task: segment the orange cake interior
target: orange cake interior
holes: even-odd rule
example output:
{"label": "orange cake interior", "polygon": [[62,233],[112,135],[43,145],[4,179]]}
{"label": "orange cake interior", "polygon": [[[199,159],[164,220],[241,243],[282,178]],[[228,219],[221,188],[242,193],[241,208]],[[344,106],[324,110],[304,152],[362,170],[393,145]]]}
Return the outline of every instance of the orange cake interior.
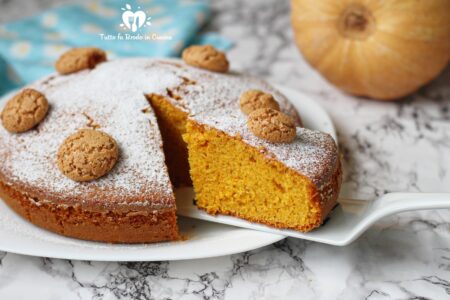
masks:
{"label": "orange cake interior", "polygon": [[163,148],[169,172],[169,175],[172,182],[176,187],[183,186],[191,186],[192,182],[189,173],[189,169],[187,147],[182,137],[182,136],[186,131],[186,122],[188,114],[172,105],[165,97],[157,94],[145,95],[152,106],[157,118],[158,123],[163,141]]}
{"label": "orange cake interior", "polygon": [[230,136],[218,130],[189,121],[185,138],[188,143],[189,151],[189,161],[191,168],[191,175],[196,189],[197,205],[212,214],[222,214],[231,215],[281,228],[291,228],[303,231],[307,231],[321,223],[321,215],[319,203],[313,201],[315,189],[313,183],[307,178],[291,170],[278,161],[268,158],[257,149],[242,142],[239,138]]}
{"label": "orange cake interior", "polygon": [[[161,95],[152,94],[147,96],[156,114],[161,132],[164,139],[164,149],[171,179],[175,186],[193,184],[196,194],[196,205],[211,214],[225,214],[280,228],[288,228],[303,231],[308,231],[319,226],[332,207],[328,202],[322,199],[316,186],[310,179],[287,167],[282,163],[263,154],[260,150],[245,143],[240,138],[231,136],[219,130],[198,123],[192,120],[188,120],[188,114],[175,106],[171,102]],[[333,184],[337,187],[338,183],[336,178]],[[336,174],[340,172],[336,167]]]}

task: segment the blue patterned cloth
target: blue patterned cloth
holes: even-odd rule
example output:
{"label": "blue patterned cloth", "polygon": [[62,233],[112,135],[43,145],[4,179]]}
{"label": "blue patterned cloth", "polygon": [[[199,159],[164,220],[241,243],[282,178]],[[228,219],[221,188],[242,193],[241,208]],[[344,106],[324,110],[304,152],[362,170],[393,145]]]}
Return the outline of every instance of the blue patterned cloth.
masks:
{"label": "blue patterned cloth", "polygon": [[198,31],[208,20],[210,16],[210,6],[209,1],[201,0],[147,0],[128,1],[106,0],[106,1],[60,6],[30,18],[6,24],[0,25],[0,94],[35,80],[49,73],[54,71],[54,63],[61,53],[72,47],[87,46],[95,46],[106,50],[109,58],[132,56],[167,57],[178,56],[183,48],[192,43],[201,44],[211,44],[220,49],[228,49],[232,44],[227,40],[215,34],[196,35]]}

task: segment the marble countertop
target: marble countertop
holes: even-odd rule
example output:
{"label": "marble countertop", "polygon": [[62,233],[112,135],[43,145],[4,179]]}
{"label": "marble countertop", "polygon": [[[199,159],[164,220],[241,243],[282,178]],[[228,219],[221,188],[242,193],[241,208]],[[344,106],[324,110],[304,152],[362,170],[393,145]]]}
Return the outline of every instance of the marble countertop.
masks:
{"label": "marble countertop", "polygon": [[[450,210],[405,213],[384,219],[362,236],[357,242],[345,247],[336,247],[293,239],[286,239],[273,245],[250,252],[210,259],[170,262],[109,263],[102,262],[76,261],[32,257],[0,252],[0,299],[281,299],[450,299]],[[337,128],[345,166],[344,194],[352,197],[371,198],[393,191],[436,192],[450,192],[450,68],[428,86],[398,103],[384,103],[360,99],[344,94],[329,84],[305,62],[293,44],[289,21],[289,5],[287,1],[258,1],[213,1],[214,11],[212,21],[205,30],[219,33],[235,42],[235,47],[227,53],[234,69],[251,73],[300,90],[318,101],[328,110]],[[0,0],[0,21],[4,22],[24,14],[31,14],[57,1],[32,2]],[[28,7],[19,3],[33,3]]]}

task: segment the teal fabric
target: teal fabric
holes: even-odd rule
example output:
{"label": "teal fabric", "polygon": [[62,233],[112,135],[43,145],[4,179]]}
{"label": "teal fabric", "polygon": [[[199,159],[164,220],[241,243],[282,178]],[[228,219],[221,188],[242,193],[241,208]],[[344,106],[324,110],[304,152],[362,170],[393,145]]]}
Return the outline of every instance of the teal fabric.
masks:
{"label": "teal fabric", "polygon": [[[209,34],[197,35],[198,31],[208,20],[210,16],[210,1],[198,0],[176,0],[128,1],[106,0],[106,1],[60,6],[30,18],[0,25],[0,94],[35,80],[54,71],[54,63],[61,53],[70,48],[84,46],[94,46],[106,50],[109,58],[132,56],[167,57],[178,56],[183,48],[192,43],[205,44],[211,44],[220,49],[225,50],[232,45],[229,41],[215,34]],[[122,18],[122,14],[127,11],[134,13],[140,10],[146,13],[145,24],[142,17]],[[155,37],[164,37],[164,40],[155,40]],[[136,31],[130,25],[134,22]],[[106,39],[107,35],[116,39]],[[140,36],[144,40],[137,40]],[[142,23],[142,27],[136,28]],[[118,39],[119,34],[122,39]]]}

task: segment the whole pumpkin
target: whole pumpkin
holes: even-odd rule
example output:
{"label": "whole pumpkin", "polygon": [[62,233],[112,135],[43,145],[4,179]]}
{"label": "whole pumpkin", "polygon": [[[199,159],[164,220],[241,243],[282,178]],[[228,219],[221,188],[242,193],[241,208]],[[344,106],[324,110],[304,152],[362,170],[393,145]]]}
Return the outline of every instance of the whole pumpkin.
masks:
{"label": "whole pumpkin", "polygon": [[450,59],[450,0],[292,0],[292,21],[296,44],[310,64],[332,83],[342,89],[352,94],[386,100],[393,100],[409,94],[436,77],[446,66]]}

